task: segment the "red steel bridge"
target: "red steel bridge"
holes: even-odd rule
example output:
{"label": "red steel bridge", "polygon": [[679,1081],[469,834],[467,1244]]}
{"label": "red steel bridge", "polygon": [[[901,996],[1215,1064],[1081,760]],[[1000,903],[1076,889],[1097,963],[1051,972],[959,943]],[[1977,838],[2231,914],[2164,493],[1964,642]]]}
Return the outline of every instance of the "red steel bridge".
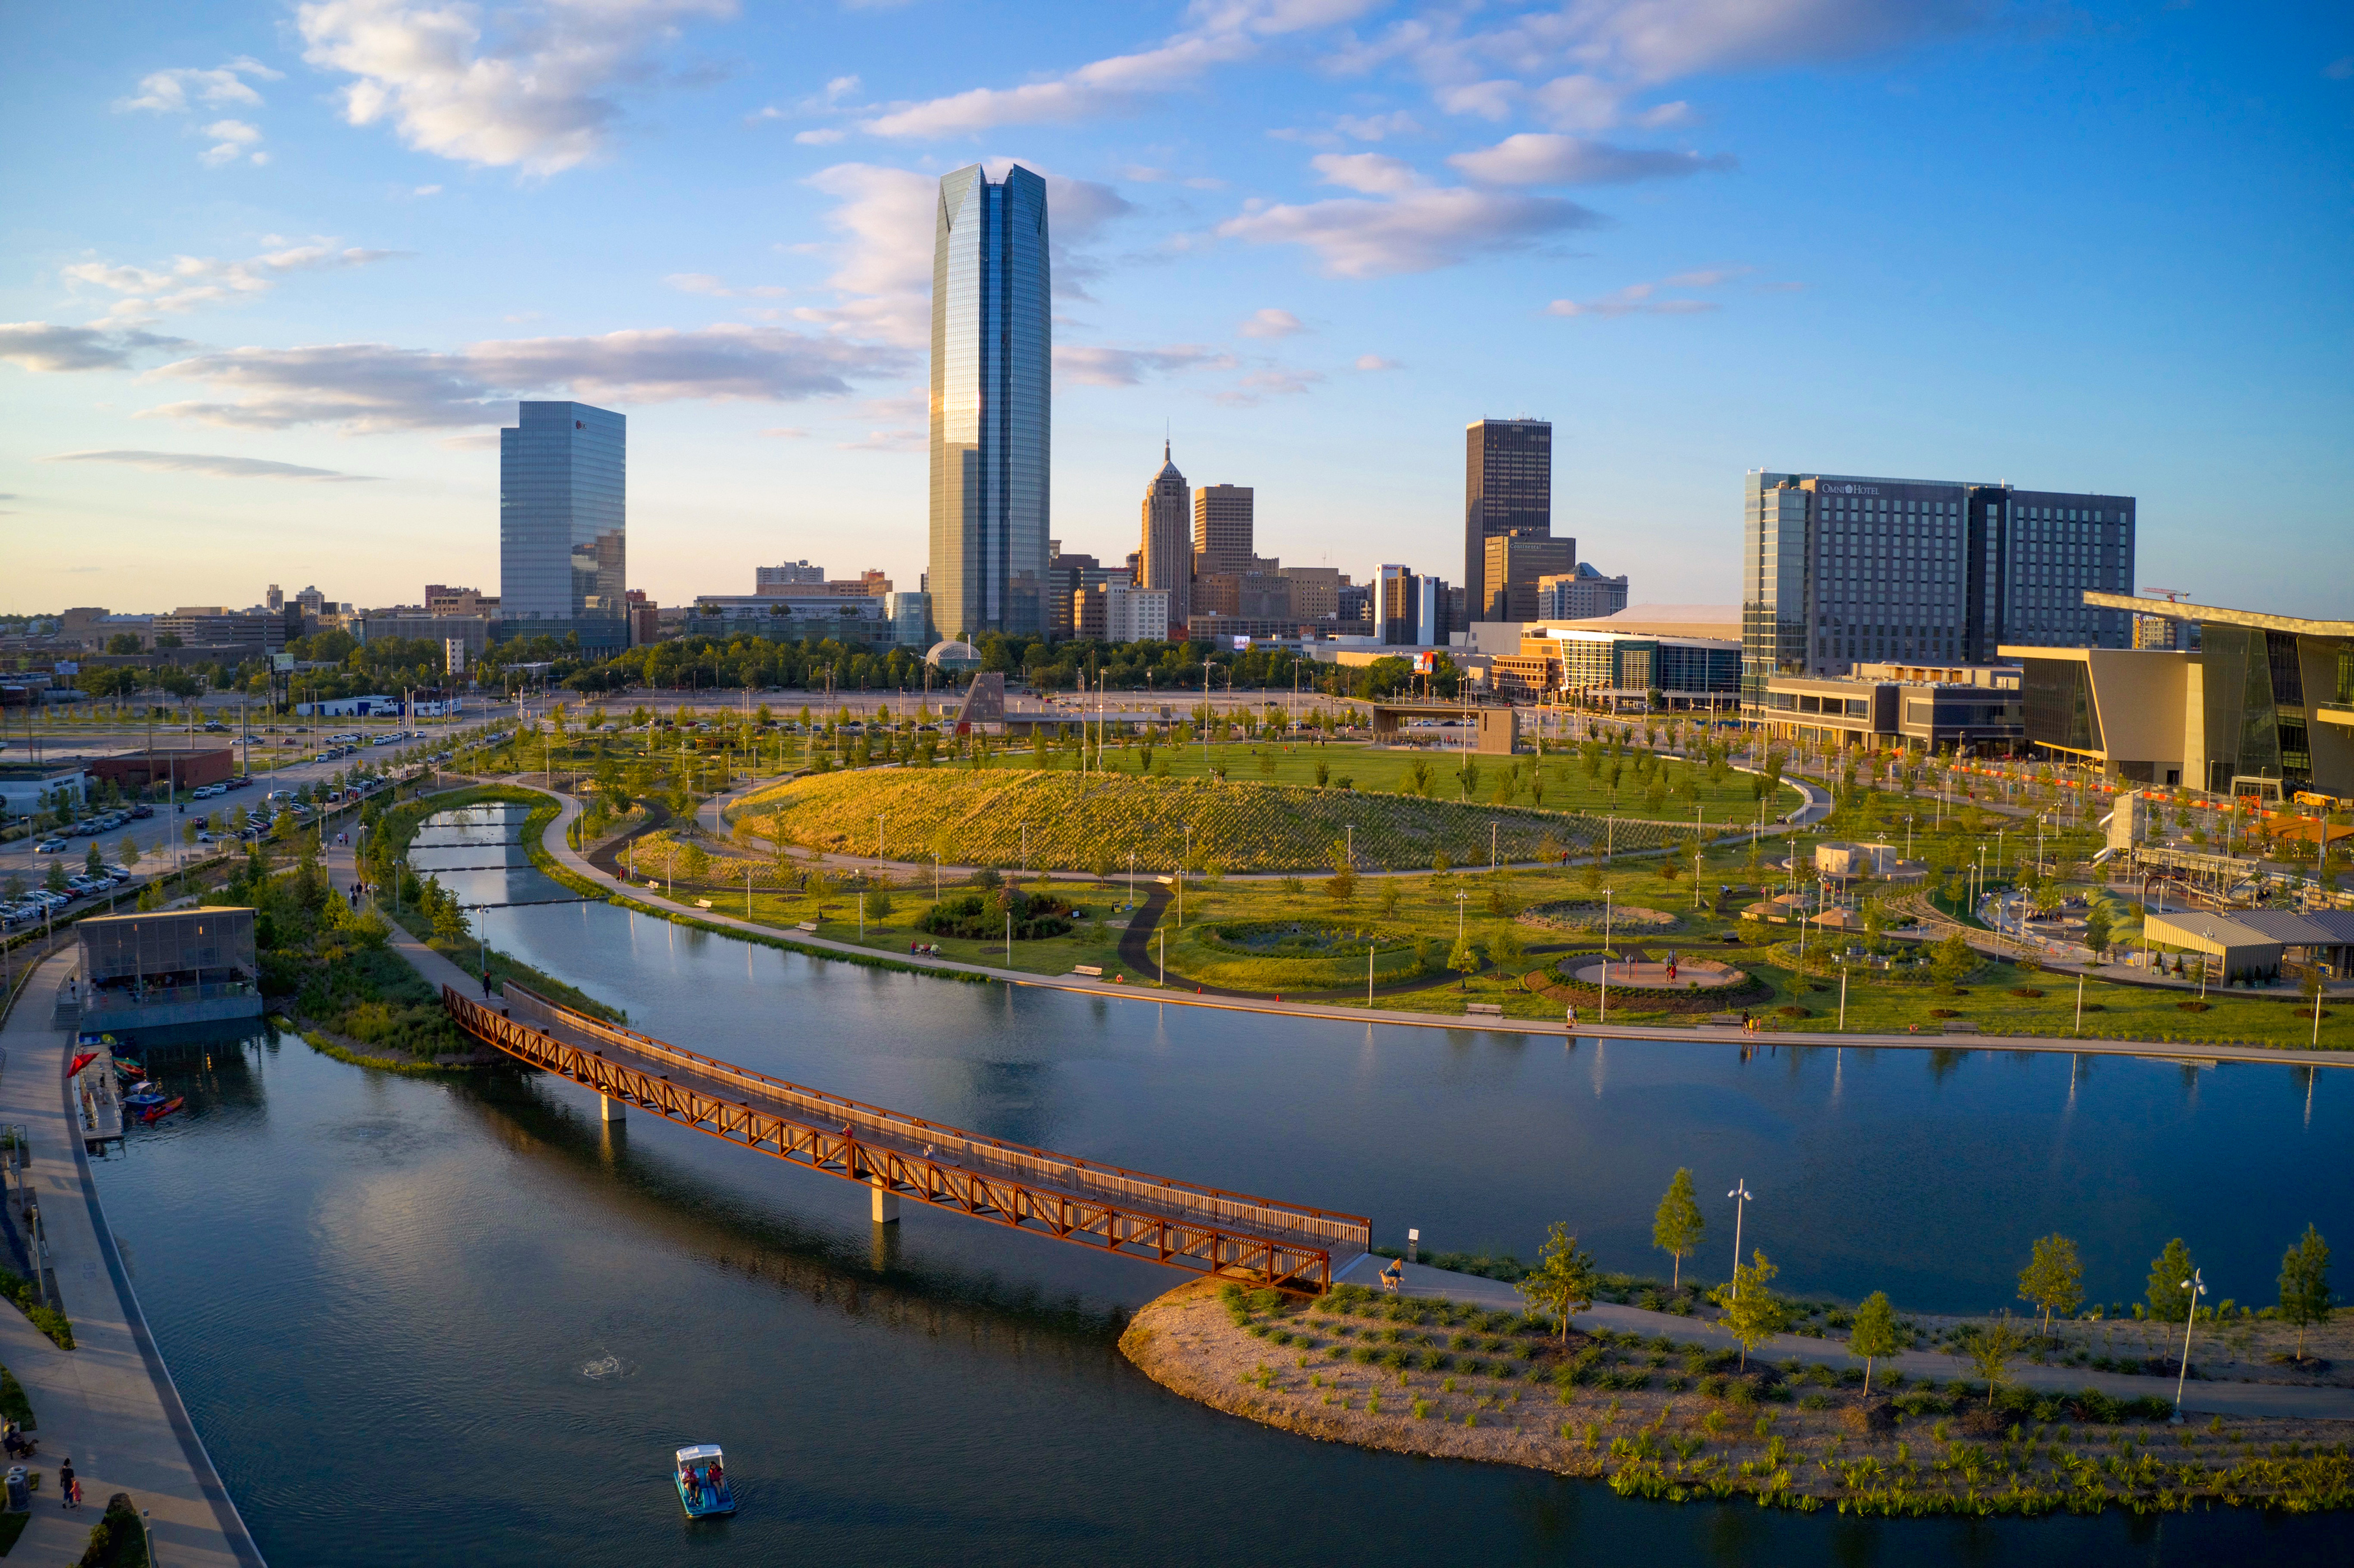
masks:
{"label": "red steel bridge", "polygon": [[1370,1249],[1369,1220],[1150,1174],[998,1139],[785,1082],[599,1020],[509,982],[501,1006],[490,1006],[445,986],[443,1003],[462,1031],[519,1060],[600,1094],[610,1120],[629,1106],[753,1151],[871,1188],[876,1223],[895,1222],[902,1198],[1031,1233],[1177,1267],[1257,1283],[1321,1290]]}

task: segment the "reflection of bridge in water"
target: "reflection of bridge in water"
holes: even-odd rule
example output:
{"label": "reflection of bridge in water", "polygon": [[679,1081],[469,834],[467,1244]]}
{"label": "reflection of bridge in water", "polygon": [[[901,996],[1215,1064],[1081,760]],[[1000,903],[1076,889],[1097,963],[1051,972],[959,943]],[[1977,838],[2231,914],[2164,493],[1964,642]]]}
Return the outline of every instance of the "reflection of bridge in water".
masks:
{"label": "reflection of bridge in water", "polygon": [[734,1144],[871,1189],[875,1223],[895,1222],[902,1197],[1004,1225],[1164,1265],[1263,1283],[1326,1287],[1370,1248],[1369,1220],[1148,1174],[982,1136],[779,1080],[612,1025],[509,983],[500,1010],[445,986],[444,1004],[462,1030],[516,1058],[599,1092],[610,1120],[629,1105]]}

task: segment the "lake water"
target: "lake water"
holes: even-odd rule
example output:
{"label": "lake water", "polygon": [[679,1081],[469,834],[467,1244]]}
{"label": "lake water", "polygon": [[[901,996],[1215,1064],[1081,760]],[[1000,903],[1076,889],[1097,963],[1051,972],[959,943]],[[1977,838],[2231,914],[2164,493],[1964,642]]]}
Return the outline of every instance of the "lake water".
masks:
{"label": "lake water", "polygon": [[[640,1563],[705,1552],[765,1564],[834,1550],[874,1563],[1318,1563],[1352,1552],[1459,1563],[1609,1560],[1946,1563],[2342,1560],[2343,1523],[2230,1513],[2158,1520],[1874,1522],[1618,1499],[1598,1484],[1323,1446],[1204,1411],[1147,1383],[1116,1351],[1118,1315],[1173,1283],[1171,1271],[910,1206],[878,1237],[861,1191],[639,1116],[609,1134],[587,1094],[537,1075],[455,1086],[371,1075],[269,1036],[220,1043],[164,1071],[191,1110],[133,1139],[98,1174],[149,1317],[202,1434],[266,1552],[278,1563]],[[1322,1024],[922,980],[775,953],[594,904],[488,911],[488,940],[628,1010],[636,1027],[789,1078],[1018,1140],[1372,1216],[1377,1239],[1531,1252],[1550,1220],[1567,1219],[1606,1266],[1649,1269],[1649,1213],[1679,1163],[1711,1201],[1742,1177],[1754,1193],[1744,1240],[1770,1253],[1793,1290],[1851,1298],[1876,1287],[1925,1309],[2001,1305],[2031,1237],[2058,1228],[2078,1238],[2096,1297],[2132,1299],[2163,1240],[2184,1234],[2220,1294],[2268,1302],[2281,1249],[2308,1220],[2341,1235],[2354,1203],[2337,1172],[2354,1129],[2354,1080],[2282,1068],[2195,1069],[2140,1060],[1740,1049]],[[687,1525],[666,1480],[668,1450],[691,1440],[725,1443],[744,1510],[733,1521]],[[529,868],[451,874],[469,900],[560,896]],[[419,842],[509,837],[521,812],[493,811]],[[1712,1202],[1707,1274],[1731,1256],[1730,1210]],[[419,849],[419,863],[482,865],[502,851]]]}

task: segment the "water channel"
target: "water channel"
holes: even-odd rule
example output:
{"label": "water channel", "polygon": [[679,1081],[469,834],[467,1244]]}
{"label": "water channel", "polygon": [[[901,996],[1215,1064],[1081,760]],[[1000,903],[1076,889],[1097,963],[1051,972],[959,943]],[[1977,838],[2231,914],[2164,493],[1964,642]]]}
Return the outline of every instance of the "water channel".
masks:
{"label": "water channel", "polygon": [[[1598,1484],[1322,1446],[1207,1412],[1150,1385],[1117,1354],[1117,1316],[1175,1281],[1170,1271],[920,1209],[877,1235],[860,1191],[637,1116],[614,1136],[571,1086],[517,1075],[461,1086],[368,1074],[267,1033],[218,1044],[168,1070],[191,1113],[134,1137],[99,1178],[150,1320],[203,1436],[267,1554],[277,1563],[640,1563],[699,1554],[758,1563],[835,1552],[875,1563],[1322,1563],[1352,1551],[1459,1563],[1611,1560],[1950,1563],[2340,1560],[2343,1521],[2254,1515],[1887,1522],[1620,1499]],[[2281,1249],[2306,1222],[2354,1235],[2341,1157],[2354,1142],[2354,1080],[2276,1067],[2201,1068],[2150,1060],[1643,1044],[1320,1024],[928,980],[781,954],[593,904],[490,910],[488,941],[629,1010],[634,1026],[781,1076],[1020,1140],[1373,1216],[1376,1239],[1530,1253],[1550,1220],[1567,1219],[1607,1267],[1650,1270],[1649,1211],[1679,1163],[1711,1198],[1744,1177],[1754,1194],[1744,1240],[1769,1252],[1795,1291],[1851,1298],[1876,1287],[1927,1309],[2003,1305],[2030,1237],[2060,1229],[2079,1239],[2096,1298],[2132,1300],[2165,1238],[2185,1235],[2220,1295],[2268,1302]],[[745,1506],[734,1521],[687,1527],[663,1477],[670,1447],[722,1441]],[[521,811],[493,809],[421,836],[417,863],[477,866],[520,853],[429,846],[514,835]],[[449,874],[469,902],[563,895],[528,865]],[[1731,1255],[1731,1215],[1712,1213],[1710,1275]]]}

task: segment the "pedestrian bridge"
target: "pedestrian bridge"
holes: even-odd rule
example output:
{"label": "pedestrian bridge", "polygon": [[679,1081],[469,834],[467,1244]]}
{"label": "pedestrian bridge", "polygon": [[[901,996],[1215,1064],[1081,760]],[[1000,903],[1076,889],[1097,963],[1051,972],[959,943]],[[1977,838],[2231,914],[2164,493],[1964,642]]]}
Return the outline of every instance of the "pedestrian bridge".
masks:
{"label": "pedestrian bridge", "polygon": [[444,1005],[462,1031],[530,1065],[567,1078],[603,1096],[608,1120],[630,1106],[749,1150],[871,1188],[875,1223],[896,1223],[901,1198],[1028,1232],[1181,1268],[1263,1284],[1323,1289],[1370,1249],[1369,1220],[1218,1189],[1001,1140],[798,1086],[603,1022],[509,982],[497,1007],[445,986]]}

